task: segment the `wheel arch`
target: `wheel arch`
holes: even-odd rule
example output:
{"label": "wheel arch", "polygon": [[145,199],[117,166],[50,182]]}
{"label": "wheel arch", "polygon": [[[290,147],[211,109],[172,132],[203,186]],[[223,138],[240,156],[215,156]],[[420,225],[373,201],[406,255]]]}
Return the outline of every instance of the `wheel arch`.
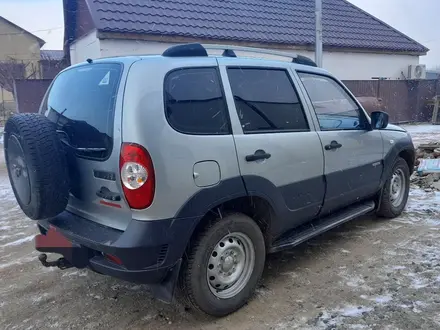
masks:
{"label": "wheel arch", "polygon": [[415,159],[415,154],[414,149],[407,148],[403,150],[398,154],[398,157],[400,157],[405,160],[408,165],[408,169],[409,167],[410,174],[413,173],[414,169]]}
{"label": "wheel arch", "polygon": [[414,170],[415,158],[415,149],[410,137],[409,135],[405,137],[398,140],[389,150],[385,155],[383,161],[383,175],[382,173],[380,188],[382,188],[391,173],[394,164],[396,159],[400,157],[405,160],[409,168],[410,174],[412,174]]}
{"label": "wheel arch", "polygon": [[201,232],[215,219],[222,218],[231,213],[237,212],[242,213],[248,216],[256,222],[263,234],[265,241],[266,249],[272,244],[271,230],[271,226],[275,218],[275,211],[271,203],[265,198],[260,196],[244,195],[245,196],[235,197],[221,202],[211,207],[200,219],[193,229],[188,243],[186,249],[190,248],[191,242]]}

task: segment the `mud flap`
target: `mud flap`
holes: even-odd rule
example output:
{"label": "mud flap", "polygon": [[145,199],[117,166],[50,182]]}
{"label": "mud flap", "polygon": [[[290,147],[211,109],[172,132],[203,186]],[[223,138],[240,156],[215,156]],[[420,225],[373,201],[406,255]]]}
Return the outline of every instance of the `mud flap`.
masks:
{"label": "mud flap", "polygon": [[376,199],[375,197],[375,202],[376,206],[375,207],[375,211],[378,211],[380,209],[381,205],[382,199],[384,188],[382,187],[377,195]]}
{"label": "mud flap", "polygon": [[163,281],[159,284],[154,284],[150,285],[151,290],[155,298],[163,302],[168,304],[173,301],[174,294],[180,271],[181,264],[183,259],[179,259],[178,261],[172,268],[168,273]]}

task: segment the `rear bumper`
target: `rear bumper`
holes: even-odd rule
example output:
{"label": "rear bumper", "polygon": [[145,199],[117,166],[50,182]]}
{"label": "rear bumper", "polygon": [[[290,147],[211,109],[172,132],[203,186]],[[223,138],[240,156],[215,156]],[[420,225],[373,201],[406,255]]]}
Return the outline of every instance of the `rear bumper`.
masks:
{"label": "rear bumper", "polygon": [[[99,273],[138,283],[159,284],[173,271],[178,271],[181,259],[196,222],[197,218],[172,219],[149,221],[142,221],[132,220],[126,230],[122,231],[107,227],[65,211],[53,219],[37,222],[41,234],[36,240],[36,250],[43,252],[50,252],[62,254],[72,265],[78,268],[83,268],[87,267]],[[60,237],[68,238],[64,242]]]}

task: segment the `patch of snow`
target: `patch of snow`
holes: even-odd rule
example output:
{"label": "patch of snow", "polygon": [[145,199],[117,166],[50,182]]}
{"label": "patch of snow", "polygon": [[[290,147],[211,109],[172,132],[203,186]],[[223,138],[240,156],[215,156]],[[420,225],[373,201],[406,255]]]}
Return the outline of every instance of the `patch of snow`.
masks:
{"label": "patch of snow", "polygon": [[434,316],[433,321],[439,325],[440,327],[440,315],[436,316]]}
{"label": "patch of snow", "polygon": [[4,235],[0,236],[0,241],[6,240],[12,238],[20,236],[24,236],[27,234],[24,232],[19,232],[15,233],[11,233],[7,235]]}
{"label": "patch of snow", "polygon": [[402,270],[407,268],[404,266],[393,266],[392,269],[395,270]]}
{"label": "patch of snow", "polygon": [[399,125],[411,134],[422,134],[426,133],[429,134],[436,133],[440,134],[440,126],[436,125],[428,124],[419,124],[415,125]]}
{"label": "patch of snow", "polygon": [[363,299],[375,302],[376,303],[382,305],[384,305],[392,301],[393,299],[391,294],[387,294],[385,295],[373,296],[361,295],[360,297]]}
{"label": "patch of snow", "polygon": [[148,321],[153,319],[158,315],[156,314],[147,314],[146,316],[142,317],[143,322],[144,321]]}
{"label": "patch of snow", "polygon": [[440,140],[440,128],[438,125],[424,124],[418,125],[402,125],[403,128],[407,130],[410,134],[412,138],[413,142],[416,147],[421,144],[430,142],[434,140]]}
{"label": "patch of snow", "polygon": [[411,189],[410,191],[408,203],[404,212],[402,216],[392,220],[394,222],[410,224],[422,223],[427,224],[434,226],[440,226],[440,192],[426,192],[421,189]]}
{"label": "patch of snow", "polygon": [[358,324],[352,324],[348,327],[351,329],[370,329],[370,327],[366,325]]}
{"label": "patch of snow", "polygon": [[343,278],[345,281],[344,285],[346,285],[352,288],[361,289],[361,290],[370,291],[371,289],[372,288],[365,284],[365,280],[361,277],[359,275],[349,274],[346,272],[343,272],[339,273],[339,276]]}
{"label": "patch of snow", "polygon": [[353,306],[347,306],[339,311],[342,316],[347,317],[360,317],[365,312],[370,312],[374,309],[373,308],[360,306],[359,307]]}
{"label": "patch of snow", "polygon": [[23,258],[19,259],[6,263],[1,263],[0,265],[0,269],[4,269],[12,266],[19,265],[33,261],[37,260],[34,258],[36,257],[26,257],[28,258]]}
{"label": "patch of snow", "polygon": [[420,289],[425,288],[430,284],[428,280],[427,279],[417,275],[413,273],[409,273],[408,276],[411,277],[412,277],[410,288],[416,289]]}
{"label": "patch of snow", "polygon": [[285,276],[288,276],[292,278],[297,278],[299,277],[298,273],[293,271],[294,272],[284,272],[279,275]]}
{"label": "patch of snow", "polygon": [[88,275],[88,271],[86,270],[77,270],[73,271],[68,271],[63,274],[62,277],[70,277],[75,276],[84,277]]}
{"label": "patch of snow", "polygon": [[20,245],[24,243],[29,242],[33,240],[35,236],[35,233],[34,235],[28,236],[11,242],[1,245],[0,246],[1,247],[15,246]]}
{"label": "patch of snow", "polygon": [[44,299],[45,298],[49,296],[49,294],[48,293],[44,293],[38,296],[32,297],[30,299],[33,303],[37,303]]}
{"label": "patch of snow", "polygon": [[0,189],[0,199],[2,202],[7,201],[11,201],[16,203],[16,200],[11,187],[9,183],[9,179],[5,179],[4,182],[1,182]]}
{"label": "patch of snow", "polygon": [[393,299],[391,295],[384,295],[382,296],[378,296],[374,297],[374,301],[379,304],[385,304],[391,302]]}

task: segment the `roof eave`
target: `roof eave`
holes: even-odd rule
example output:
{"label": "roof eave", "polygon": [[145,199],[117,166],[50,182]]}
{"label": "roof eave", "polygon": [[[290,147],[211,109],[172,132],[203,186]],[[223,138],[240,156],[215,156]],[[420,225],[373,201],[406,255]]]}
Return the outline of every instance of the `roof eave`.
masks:
{"label": "roof eave", "polygon": [[[237,43],[253,47],[270,47],[284,49],[292,49],[314,51],[314,44],[297,44],[275,43],[267,43],[259,41],[244,40],[215,39],[176,35],[151,34],[128,32],[121,32],[105,30],[102,29],[97,31],[97,38],[102,39],[123,39],[176,43],[199,42],[225,44]],[[324,44],[322,48],[326,51],[345,52],[374,53],[393,54],[420,56],[426,55],[429,49],[425,47],[419,50],[389,49],[363,48],[356,48],[340,47],[333,45]]]}

